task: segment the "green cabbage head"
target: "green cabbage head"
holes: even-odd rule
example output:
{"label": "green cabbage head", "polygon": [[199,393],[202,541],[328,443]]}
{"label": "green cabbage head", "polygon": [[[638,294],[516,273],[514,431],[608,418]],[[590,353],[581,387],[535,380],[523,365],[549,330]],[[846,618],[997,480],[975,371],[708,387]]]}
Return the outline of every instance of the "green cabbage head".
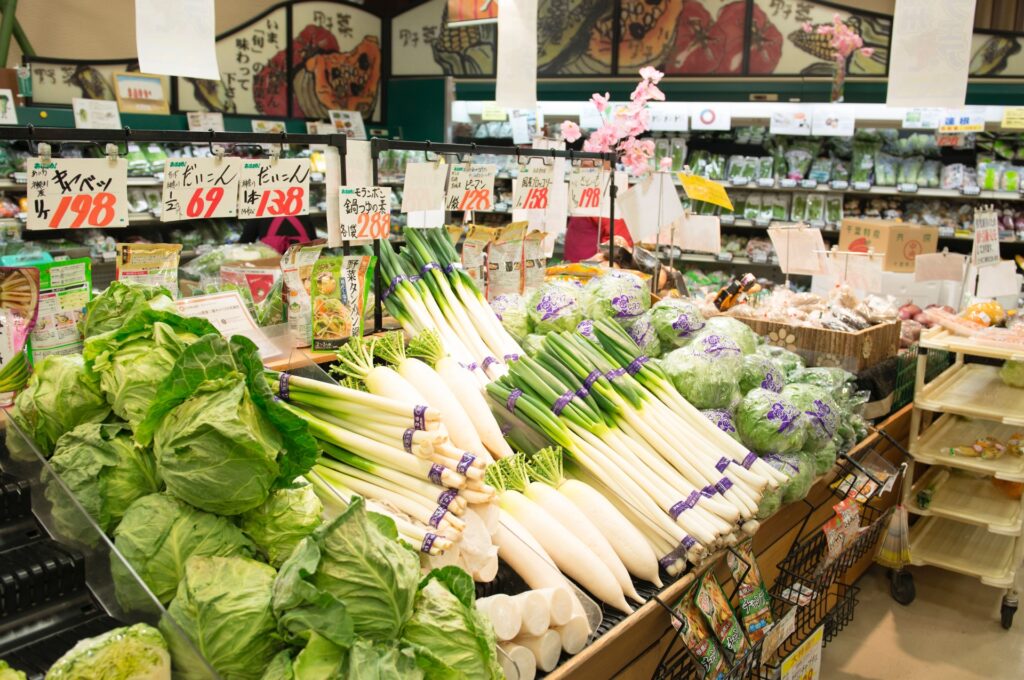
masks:
{"label": "green cabbage head", "polygon": [[584,318],[595,320],[609,318],[617,321],[627,328],[650,307],[650,291],[647,284],[639,277],[628,272],[611,270],[604,275],[592,278],[583,288],[582,298]]}
{"label": "green cabbage head", "polygon": [[1000,376],[1004,383],[1013,387],[1024,388],[1024,361],[1008,360],[1004,364],[1000,370]]}
{"label": "green cabbage head", "polygon": [[764,355],[757,353],[742,355],[741,364],[740,391],[744,394],[755,388],[762,388],[777,392],[781,391],[785,383],[784,375],[775,362]]}
{"label": "green cabbage head", "polygon": [[509,295],[499,295],[490,301],[491,307],[505,329],[516,339],[520,341],[530,333],[530,324],[524,299],[520,295],[511,294]]}
{"label": "green cabbage head", "polygon": [[673,350],[663,358],[662,368],[683,397],[698,409],[718,409],[729,408],[737,397],[740,372],[740,360],[738,352],[729,351],[718,353],[710,353],[696,350],[693,346]]}
{"label": "green cabbage head", "polygon": [[714,335],[725,337],[735,343],[743,354],[754,353],[760,343],[760,338],[748,325],[737,319],[727,316],[715,316],[707,319],[705,327],[697,336]]}
{"label": "green cabbage head", "polygon": [[756,388],[743,397],[735,412],[735,423],[742,442],[757,453],[764,455],[769,453],[786,454],[799,452],[803,448],[807,435],[806,429],[807,425],[801,410],[784,395],[762,388]]}
{"label": "green cabbage head", "polygon": [[314,531],[322,522],[321,516],[323,505],[310,484],[304,484],[291,488],[277,489],[258,507],[243,514],[240,518],[240,527],[255,543],[275,568],[279,568],[290,555],[299,542]]}
{"label": "green cabbage head", "polygon": [[683,347],[705,326],[705,319],[695,304],[679,298],[666,298],[654,304],[650,311],[650,319],[663,345],[667,349]]}
{"label": "green cabbage head", "polygon": [[27,677],[25,673],[13,668],[6,662],[0,659],[0,680],[27,680]]}
{"label": "green cabbage head", "polygon": [[554,331],[572,331],[583,318],[583,308],[580,301],[583,289],[576,281],[552,280],[540,286],[528,298],[526,308],[532,333],[543,334]]}
{"label": "green cabbage head", "polygon": [[87,303],[84,316],[80,322],[80,329],[84,338],[118,329],[138,311],[148,308],[162,308],[168,311],[174,311],[172,293],[162,286],[152,286],[137,284],[129,284],[119,281],[113,281],[104,292]]}
{"label": "green cabbage head", "polygon": [[630,337],[636,344],[639,348],[642,354],[651,357],[657,357],[661,355],[662,351],[662,345],[658,334],[652,323],[651,318],[652,310],[648,310],[634,321],[631,326],[627,331]]}
{"label": "green cabbage head", "polygon": [[54,663],[45,676],[45,680],[95,680],[99,678],[107,680],[171,680],[171,660],[166,643],[158,630],[146,624],[140,623],[127,627],[116,628],[96,637],[83,639]]}
{"label": "green cabbage head", "polygon": [[813,451],[831,444],[838,431],[840,412],[830,393],[825,389],[814,384],[788,384],[780,393],[802,411],[801,417],[806,421],[807,439],[805,446],[806,450]]}

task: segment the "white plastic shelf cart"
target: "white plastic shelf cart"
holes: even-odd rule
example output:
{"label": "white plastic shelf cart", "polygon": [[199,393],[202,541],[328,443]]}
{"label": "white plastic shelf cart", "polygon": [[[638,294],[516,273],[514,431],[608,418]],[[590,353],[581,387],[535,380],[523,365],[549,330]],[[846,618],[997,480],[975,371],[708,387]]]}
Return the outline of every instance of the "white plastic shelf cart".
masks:
{"label": "white plastic shelf cart", "polygon": [[[1024,458],[1007,455],[994,459],[953,455],[951,449],[968,445],[989,435],[1005,442],[1012,434],[1024,432],[1024,389],[1006,386],[998,376],[999,366],[965,362],[965,355],[999,360],[1024,359],[1024,353],[980,344],[937,328],[923,334],[920,340],[910,435],[910,460],[907,479],[916,481],[904,485],[904,505],[909,513],[921,516],[910,530],[911,565],[930,565],[978,578],[986,585],[1004,589],[1001,611],[1002,627],[1010,628],[1019,602],[1014,580],[1024,558],[1024,500],[1016,499],[998,486],[998,482],[1024,482]],[[955,354],[955,363],[927,384],[925,378],[928,349],[945,350]],[[893,572],[893,596],[904,605],[913,600],[913,581],[908,571]],[[915,479],[914,462],[931,465],[927,472]]]}

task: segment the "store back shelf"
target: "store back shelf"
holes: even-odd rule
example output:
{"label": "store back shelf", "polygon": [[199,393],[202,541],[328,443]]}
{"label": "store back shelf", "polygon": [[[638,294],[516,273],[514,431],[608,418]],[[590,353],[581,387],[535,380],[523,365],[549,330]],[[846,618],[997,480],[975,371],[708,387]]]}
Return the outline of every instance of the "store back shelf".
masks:
{"label": "store back shelf", "polygon": [[953,366],[927,385],[915,396],[915,407],[928,410],[955,414],[1024,427],[1024,390],[1007,385],[1000,379],[998,367],[985,365],[960,363]]}
{"label": "store back shelf", "polygon": [[951,446],[968,445],[988,435],[1004,441],[1020,429],[1009,425],[994,424],[987,420],[972,419],[949,414],[941,417],[925,430],[923,435],[911,443],[910,452],[917,461],[922,463],[963,469],[992,476],[1002,480],[1018,482],[1024,482],[1024,459],[1013,456],[1006,456],[996,459],[987,459],[948,455]]}
{"label": "store back shelf", "polygon": [[922,347],[943,350],[974,356],[1008,360],[1024,361],[1024,350],[1017,350],[996,346],[986,345],[983,338],[958,336],[943,328],[937,327],[922,334],[918,344]]}
{"label": "store back shelf", "polygon": [[984,527],[960,522],[942,517],[926,517],[912,528],[910,534],[911,563],[915,565],[930,565],[978,578],[985,584],[995,587],[1012,588],[1018,561],[1017,548],[1018,538],[990,533]]}
{"label": "store back shelf", "polygon": [[[1020,536],[1022,529],[1022,511],[1021,500],[1011,498],[994,484],[991,477],[979,477],[960,471],[954,471],[941,467],[933,467],[914,484],[907,510],[917,515],[942,517],[983,527],[992,533],[1010,536]],[[919,504],[920,492],[932,488],[930,501],[925,508]]]}

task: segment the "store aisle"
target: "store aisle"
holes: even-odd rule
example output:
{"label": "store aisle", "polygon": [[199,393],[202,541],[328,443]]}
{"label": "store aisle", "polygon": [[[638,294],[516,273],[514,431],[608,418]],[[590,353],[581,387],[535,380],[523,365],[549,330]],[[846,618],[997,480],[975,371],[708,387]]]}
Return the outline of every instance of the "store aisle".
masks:
{"label": "store aisle", "polygon": [[[852,623],[824,650],[821,680],[879,680],[893,678],[904,680],[1018,680],[1024,676],[1024,614],[1018,614],[1010,631],[1004,631],[999,625],[1000,590],[984,586],[976,579],[933,568],[913,568],[917,593],[917,599],[907,608],[898,604],[889,596],[889,584],[883,568],[875,566],[860,581],[860,600]],[[1024,578],[1019,578],[1018,589],[1024,589]]]}

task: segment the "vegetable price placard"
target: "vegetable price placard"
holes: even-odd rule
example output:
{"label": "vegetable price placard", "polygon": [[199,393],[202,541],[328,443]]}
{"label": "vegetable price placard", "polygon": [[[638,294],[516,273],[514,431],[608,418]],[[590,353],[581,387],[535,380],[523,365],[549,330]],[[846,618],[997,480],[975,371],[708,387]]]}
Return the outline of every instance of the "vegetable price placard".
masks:
{"label": "vegetable price placard", "polygon": [[243,164],[239,183],[238,219],[243,219],[303,215],[309,214],[310,160],[306,159],[246,159]]}
{"label": "vegetable price placard", "polygon": [[733,206],[724,187],[719,183],[700,176],[687,173],[678,173],[678,177],[688,198],[693,201],[707,202],[733,211]]}
{"label": "vegetable price placard", "polygon": [[162,207],[161,222],[237,216],[238,188],[242,162],[240,158],[222,157],[171,160],[166,163],[161,203]]}
{"label": "vegetable price placard", "polygon": [[445,206],[448,211],[470,211],[489,212],[493,211],[493,204],[494,182],[497,169],[494,164],[456,164],[451,167],[448,188],[445,194]]}
{"label": "vegetable price placard", "polygon": [[594,167],[573,167],[570,172],[569,179],[569,211],[571,215],[580,216],[600,216],[603,196],[607,191],[607,174],[602,168]]}
{"label": "vegetable price placard", "polygon": [[998,220],[995,212],[988,210],[976,210],[974,214],[974,235],[972,253],[972,261],[976,268],[980,268],[995,265],[1000,261],[1000,249]]}
{"label": "vegetable price placard", "polygon": [[368,187],[350,187],[344,186],[339,188],[340,196],[340,227],[342,240],[387,239],[390,233],[391,203],[391,189],[387,187],[372,186]]}
{"label": "vegetable price placard", "polygon": [[124,227],[128,225],[127,194],[127,161],[123,159],[64,159],[54,158],[43,161],[39,158],[33,158],[28,161],[27,214],[27,228],[31,230]]}
{"label": "vegetable price placard", "polygon": [[518,176],[513,188],[513,210],[547,210],[549,203],[549,194],[551,189],[554,166],[541,163],[536,165],[520,164]]}

